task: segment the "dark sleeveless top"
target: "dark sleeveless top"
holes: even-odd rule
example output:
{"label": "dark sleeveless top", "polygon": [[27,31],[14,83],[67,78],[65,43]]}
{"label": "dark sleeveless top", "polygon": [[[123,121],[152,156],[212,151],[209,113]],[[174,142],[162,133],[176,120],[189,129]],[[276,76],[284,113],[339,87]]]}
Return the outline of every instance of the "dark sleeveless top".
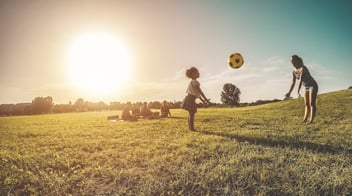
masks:
{"label": "dark sleeveless top", "polygon": [[301,76],[302,78],[302,83],[305,87],[316,86],[317,84],[313,77],[311,75],[307,67],[305,66],[303,66],[302,70],[300,73],[295,73],[297,72],[293,71],[294,78],[295,76],[297,80],[299,80]]}

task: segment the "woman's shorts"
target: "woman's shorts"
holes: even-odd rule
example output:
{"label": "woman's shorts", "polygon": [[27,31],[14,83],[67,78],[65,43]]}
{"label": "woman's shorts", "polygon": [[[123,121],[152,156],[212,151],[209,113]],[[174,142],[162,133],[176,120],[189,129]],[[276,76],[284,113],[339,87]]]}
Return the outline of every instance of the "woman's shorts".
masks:
{"label": "woman's shorts", "polygon": [[307,92],[311,92],[312,91],[313,92],[314,91],[314,87],[312,86],[307,86],[309,87],[305,87],[305,91]]}
{"label": "woman's shorts", "polygon": [[319,85],[315,84],[311,86],[305,86],[305,91],[307,92],[311,92],[317,94],[318,90],[318,86]]}

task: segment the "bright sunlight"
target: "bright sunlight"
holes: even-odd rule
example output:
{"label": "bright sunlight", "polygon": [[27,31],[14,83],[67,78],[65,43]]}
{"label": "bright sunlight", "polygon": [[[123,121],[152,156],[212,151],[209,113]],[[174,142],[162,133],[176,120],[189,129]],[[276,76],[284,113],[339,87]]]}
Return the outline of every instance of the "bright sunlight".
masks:
{"label": "bright sunlight", "polygon": [[71,44],[69,48],[68,57],[69,72],[73,83],[80,91],[94,95],[99,96],[111,94],[122,89],[124,84],[129,78],[132,65],[128,49],[121,40],[111,34],[105,33],[87,33],[76,38]]}

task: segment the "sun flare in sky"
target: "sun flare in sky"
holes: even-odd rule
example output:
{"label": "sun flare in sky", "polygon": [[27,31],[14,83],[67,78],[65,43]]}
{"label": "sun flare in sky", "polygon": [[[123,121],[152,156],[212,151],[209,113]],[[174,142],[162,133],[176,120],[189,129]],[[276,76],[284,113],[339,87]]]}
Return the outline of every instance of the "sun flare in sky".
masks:
{"label": "sun flare in sky", "polygon": [[99,32],[95,32],[93,33],[89,33],[83,34],[74,39],[70,45],[68,50],[67,61],[70,78],[74,85],[78,90],[91,95],[101,96],[102,95],[111,94],[122,89],[129,78],[132,68],[132,64],[128,47],[122,42],[122,40],[112,34]]}

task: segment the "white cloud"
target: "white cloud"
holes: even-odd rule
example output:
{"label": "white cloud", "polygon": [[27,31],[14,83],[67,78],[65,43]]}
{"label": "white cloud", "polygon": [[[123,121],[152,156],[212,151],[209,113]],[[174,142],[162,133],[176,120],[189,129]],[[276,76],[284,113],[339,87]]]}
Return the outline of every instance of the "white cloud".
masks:
{"label": "white cloud", "polygon": [[313,77],[316,77],[324,79],[331,79],[337,76],[338,75],[338,71],[334,69],[329,69],[322,65],[318,63],[313,63],[315,62],[306,65]]}
{"label": "white cloud", "polygon": [[266,65],[282,65],[286,63],[287,62],[284,58],[277,56],[272,56],[274,57],[270,57],[264,60],[263,64]]}
{"label": "white cloud", "polygon": [[263,67],[263,72],[267,73],[272,72],[279,72],[279,73],[287,68],[287,62],[284,58],[277,56],[272,56],[274,57],[270,57],[262,61],[264,62],[260,63]]}

